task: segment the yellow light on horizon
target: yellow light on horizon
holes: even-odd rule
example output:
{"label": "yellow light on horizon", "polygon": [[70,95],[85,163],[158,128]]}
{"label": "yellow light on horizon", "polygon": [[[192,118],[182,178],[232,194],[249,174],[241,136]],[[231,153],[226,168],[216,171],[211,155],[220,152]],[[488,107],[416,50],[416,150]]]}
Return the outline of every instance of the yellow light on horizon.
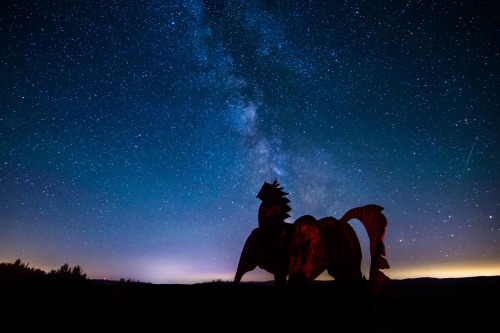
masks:
{"label": "yellow light on horizon", "polygon": [[424,265],[411,267],[393,268],[386,270],[381,270],[392,279],[418,278],[424,277],[439,278],[456,278],[482,276],[500,276],[500,263],[479,265],[475,263],[466,263],[461,265],[453,264],[445,265],[447,264],[437,265]]}

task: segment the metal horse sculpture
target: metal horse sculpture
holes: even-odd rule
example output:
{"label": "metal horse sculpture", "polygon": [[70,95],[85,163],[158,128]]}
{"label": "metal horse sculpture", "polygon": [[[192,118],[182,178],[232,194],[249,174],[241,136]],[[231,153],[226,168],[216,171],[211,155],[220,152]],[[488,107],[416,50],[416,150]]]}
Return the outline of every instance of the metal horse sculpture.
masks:
{"label": "metal horse sculpture", "polygon": [[273,184],[265,182],[257,196],[262,200],[259,210],[258,217],[259,227],[253,230],[246,242],[242,251],[234,281],[237,285],[245,273],[254,269],[258,266],[274,275],[275,285],[285,285],[287,276],[289,286],[309,284],[325,270],[337,281],[351,283],[363,280],[360,267],[362,255],[359,240],[353,228],[347,222],[352,219],[358,219],[365,227],[369,236],[371,260],[369,281],[369,285],[372,292],[377,293],[382,285],[391,280],[379,270],[390,267],[385,257],[385,249],[383,241],[387,220],[381,212],[383,208],[376,205],[369,205],[351,209],[342,218],[338,220],[333,217],[328,217],[317,220],[313,217],[308,215],[300,217],[292,224],[284,222],[291,208],[287,205],[290,201],[276,179]]}

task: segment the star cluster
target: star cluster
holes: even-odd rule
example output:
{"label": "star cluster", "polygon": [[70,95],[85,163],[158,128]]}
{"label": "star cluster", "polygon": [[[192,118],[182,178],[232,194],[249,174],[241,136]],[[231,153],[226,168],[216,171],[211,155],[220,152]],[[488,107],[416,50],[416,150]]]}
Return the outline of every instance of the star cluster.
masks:
{"label": "star cluster", "polygon": [[[232,279],[245,239],[257,225],[258,201],[255,197],[264,181],[280,180],[291,201],[291,222],[303,215],[340,217],[350,208],[367,204],[382,205],[389,222],[385,239],[388,259],[395,277],[432,274],[426,267],[495,268],[500,258],[500,185],[499,108],[498,90],[500,23],[496,2],[350,1],[209,1],[193,0],[153,1],[3,1],[0,17],[0,261],[20,259],[41,267],[55,268],[65,262],[81,266],[90,277],[129,278],[160,283],[204,281],[217,278]],[[356,221],[354,225],[366,252],[367,235]]]}

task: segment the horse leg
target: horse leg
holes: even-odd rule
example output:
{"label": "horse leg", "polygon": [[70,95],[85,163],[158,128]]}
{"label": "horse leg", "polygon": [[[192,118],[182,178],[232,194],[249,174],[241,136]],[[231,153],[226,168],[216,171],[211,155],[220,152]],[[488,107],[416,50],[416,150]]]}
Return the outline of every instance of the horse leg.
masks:
{"label": "horse leg", "polygon": [[278,286],[283,287],[281,286],[286,286],[286,273],[280,272],[282,273],[278,273],[274,274],[275,285]]}
{"label": "horse leg", "polygon": [[237,271],[235,276],[234,281],[235,284],[239,284],[241,280],[241,279],[245,273],[251,271],[257,267],[257,264],[253,263],[249,263],[244,260],[244,258],[241,258],[238,266]]}
{"label": "horse leg", "polygon": [[256,236],[259,232],[258,229],[254,229],[246,241],[241,254],[236,274],[234,279],[234,283],[237,284],[240,282],[242,277],[245,273],[254,269],[257,267],[257,263],[255,259],[256,255],[255,253],[258,248],[257,248],[254,240]]}

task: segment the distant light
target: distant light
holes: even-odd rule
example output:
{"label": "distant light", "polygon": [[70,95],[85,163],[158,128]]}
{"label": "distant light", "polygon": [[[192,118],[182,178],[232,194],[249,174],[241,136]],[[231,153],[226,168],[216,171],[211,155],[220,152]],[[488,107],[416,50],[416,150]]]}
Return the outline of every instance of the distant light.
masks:
{"label": "distant light", "polygon": [[406,267],[390,267],[392,268],[383,272],[391,278],[398,279],[427,277],[440,278],[455,278],[481,276],[495,276],[500,275],[500,264],[487,262],[483,263],[468,262],[468,263],[431,264],[426,265],[424,264],[416,266]]}

